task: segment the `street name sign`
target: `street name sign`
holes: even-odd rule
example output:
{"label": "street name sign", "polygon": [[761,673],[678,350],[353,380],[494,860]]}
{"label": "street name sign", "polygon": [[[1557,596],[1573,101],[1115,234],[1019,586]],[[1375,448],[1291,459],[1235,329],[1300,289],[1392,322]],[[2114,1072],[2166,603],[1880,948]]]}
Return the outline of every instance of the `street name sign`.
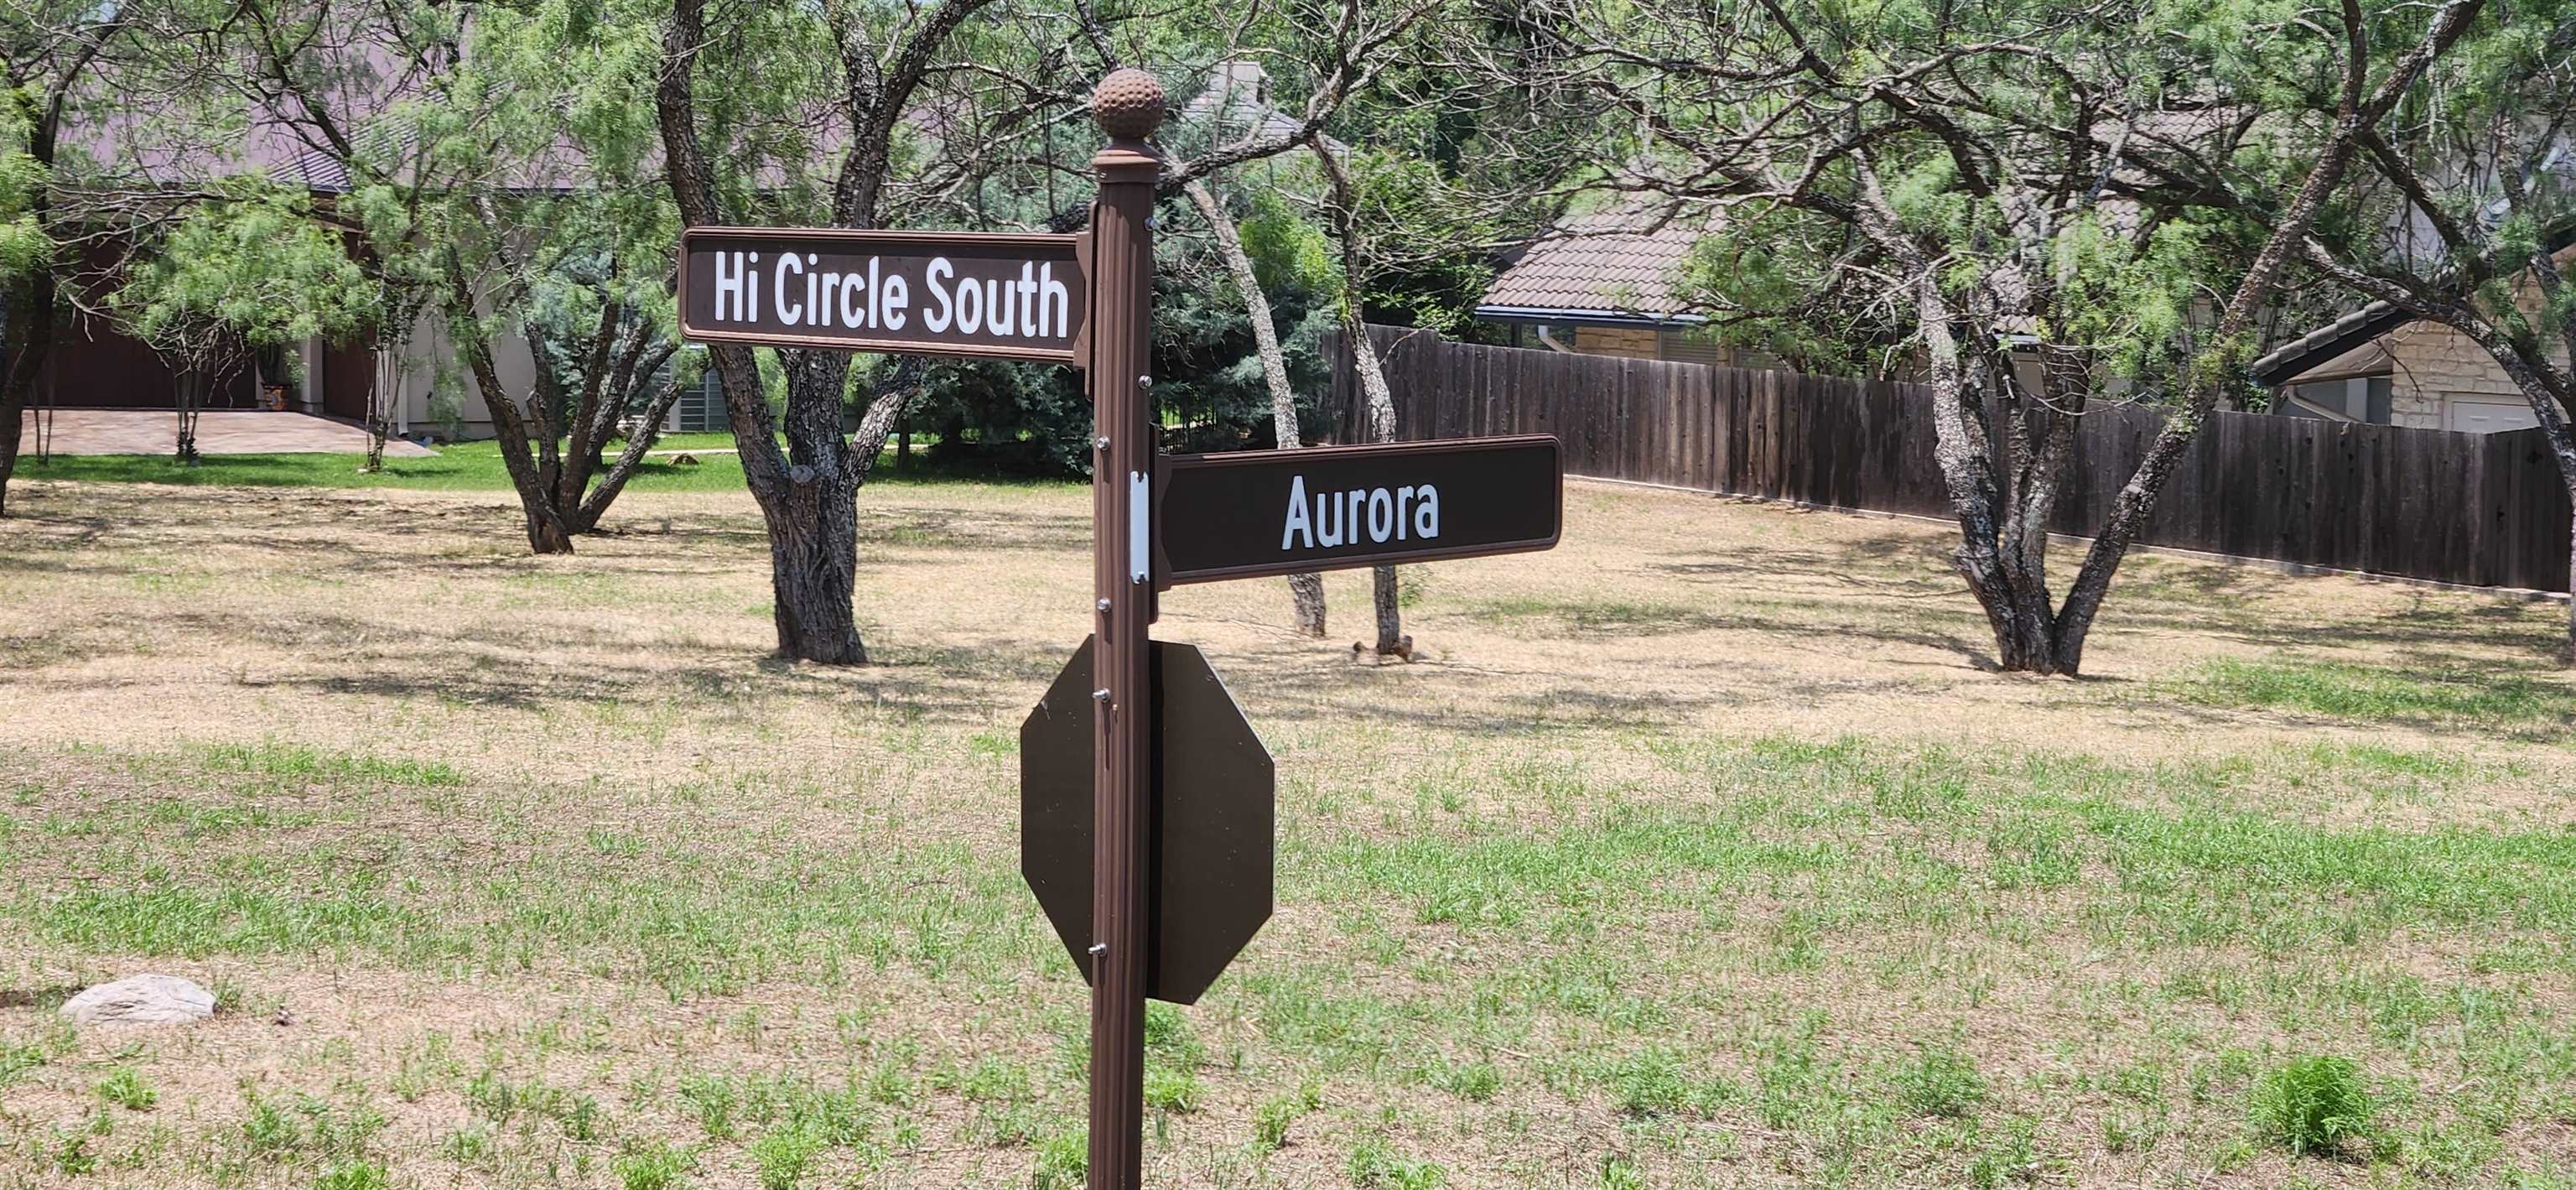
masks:
{"label": "street name sign", "polygon": [[1555,546],[1562,530],[1562,474],[1559,442],[1552,436],[1510,437],[1168,457],[1158,460],[1154,523],[1156,586],[1542,550]]}
{"label": "street name sign", "polygon": [[[1147,995],[1173,1003],[1193,1004],[1270,917],[1273,905],[1274,769],[1271,757],[1199,648],[1156,640],[1152,645],[1153,754],[1151,804],[1153,848],[1146,963]],[[1023,874],[1078,969],[1091,976],[1095,735],[1092,691],[1094,640],[1086,639],[1024,722],[1020,739]]]}
{"label": "street name sign", "polygon": [[1004,234],[705,227],[683,231],[679,267],[680,318],[683,337],[701,341],[1077,364],[1086,362],[1083,339],[1091,297],[1081,235]]}

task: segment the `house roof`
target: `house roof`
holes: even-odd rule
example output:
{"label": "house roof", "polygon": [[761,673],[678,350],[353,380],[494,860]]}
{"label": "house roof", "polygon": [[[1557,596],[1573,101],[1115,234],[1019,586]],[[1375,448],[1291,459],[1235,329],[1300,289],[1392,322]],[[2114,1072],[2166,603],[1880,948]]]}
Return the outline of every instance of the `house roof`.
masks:
{"label": "house roof", "polygon": [[1492,281],[1475,313],[1481,318],[1506,321],[1576,321],[1695,324],[1701,321],[1675,293],[1681,268],[1706,225],[1676,220],[1649,229],[1644,211],[1624,210],[1567,218]]}
{"label": "house roof", "polygon": [[[2386,301],[2373,301],[2266,353],[2251,364],[2248,371],[2259,384],[2277,385],[2333,365],[2350,365],[2353,361],[2344,358],[2381,337],[2419,319]],[[2576,247],[2576,223],[2570,223],[2549,234],[2544,241],[2552,256],[2565,262]],[[2437,280],[2443,288],[2457,285],[2456,275],[2447,274]],[[2351,367],[2339,366],[2332,369],[2338,373],[2353,371]]]}
{"label": "house roof", "polygon": [[[1503,271],[1489,287],[1475,314],[1489,320],[1691,325],[1704,321],[1675,293],[1682,264],[1710,224],[1696,220],[1672,220],[1652,229],[1653,210],[1639,205],[1564,220]],[[2096,128],[2094,134],[2107,146],[2134,137],[2142,143],[2189,144],[2215,137],[2230,128],[2239,113],[2228,106],[2142,112],[2128,128]],[[2133,235],[2143,222],[2143,207],[2136,199],[2115,194],[2098,197],[2095,204],[2106,226],[2117,235]],[[2145,169],[2125,165],[2114,176],[2140,186],[2153,181]],[[2005,328],[2012,333],[2029,333],[2036,320],[2018,318]]]}
{"label": "house roof", "polygon": [[2415,317],[2388,303],[2375,301],[2278,347],[2255,360],[2248,371],[2259,384],[2278,385],[2340,358],[2413,321]]}

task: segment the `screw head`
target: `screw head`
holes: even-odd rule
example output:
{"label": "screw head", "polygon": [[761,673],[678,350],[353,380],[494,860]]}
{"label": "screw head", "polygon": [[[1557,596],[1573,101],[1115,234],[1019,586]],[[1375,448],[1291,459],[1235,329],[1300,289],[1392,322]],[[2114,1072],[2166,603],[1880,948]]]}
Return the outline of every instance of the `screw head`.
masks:
{"label": "screw head", "polygon": [[1096,122],[1113,140],[1142,141],[1149,137],[1161,123],[1165,115],[1166,95],[1160,83],[1149,72],[1133,67],[1123,67],[1112,72],[1098,84],[1091,101],[1091,108]]}

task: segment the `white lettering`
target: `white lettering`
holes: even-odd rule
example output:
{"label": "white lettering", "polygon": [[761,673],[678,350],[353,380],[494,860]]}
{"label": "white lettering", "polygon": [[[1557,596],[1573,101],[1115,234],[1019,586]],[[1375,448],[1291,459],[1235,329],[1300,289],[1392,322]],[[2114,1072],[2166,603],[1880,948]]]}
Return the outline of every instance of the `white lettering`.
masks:
{"label": "white lettering", "polygon": [[[747,300],[747,309],[743,316],[745,321],[757,321],[759,316],[757,280],[751,274],[750,267],[745,268],[745,278],[744,295]],[[749,266],[757,266],[759,262],[759,254],[755,252],[748,255]]]}
{"label": "white lettering", "polygon": [[1395,538],[1400,541],[1406,539],[1411,511],[1411,505],[1416,489],[1411,486],[1404,486],[1397,489],[1394,522]]}
{"label": "white lettering", "polygon": [[802,275],[803,266],[792,253],[779,257],[773,279],[773,306],[782,324],[793,325],[801,321],[803,314],[802,310],[791,306],[790,292],[787,287],[790,269]]}
{"label": "white lettering", "polygon": [[1315,513],[1317,544],[1322,547],[1334,547],[1343,544],[1345,520],[1342,515],[1346,506],[1340,493],[1327,493],[1318,498]]}
{"label": "white lettering", "polygon": [[1023,262],[1016,288],[1020,321],[1025,333],[1031,336],[1043,335],[1043,329],[1035,302],[1036,283],[1034,263]]}
{"label": "white lettering", "polygon": [[1426,484],[1419,487],[1418,492],[1419,502],[1416,506],[1414,528],[1417,536],[1427,539],[1439,537],[1439,517],[1438,494],[1434,486]]}
{"label": "white lettering", "polygon": [[990,333],[997,336],[1017,337],[1022,319],[1017,316],[1013,283],[1006,278],[985,281],[986,327]]}
{"label": "white lettering", "polygon": [[1394,531],[1394,501],[1387,489],[1380,488],[1372,491],[1368,497],[1368,526],[1372,542],[1385,542]]}
{"label": "white lettering", "polygon": [[1039,293],[1037,316],[1031,327],[1032,333],[1043,333],[1048,311],[1054,312],[1052,337],[1065,339],[1069,334],[1068,326],[1070,305],[1069,290],[1065,284],[1053,279],[1051,262],[1040,268],[1038,285]]}
{"label": "white lettering", "polygon": [[1315,544],[1313,528],[1307,504],[1307,495],[1302,476],[1293,476],[1281,546],[1282,551],[1291,549],[1296,538],[1302,534],[1303,538],[1302,548],[1314,548]]}
{"label": "white lettering", "polygon": [[[828,315],[823,302],[817,300],[817,275],[809,270],[806,276],[806,316],[804,321],[808,325],[820,325],[827,321]],[[809,253],[806,257],[806,263],[809,269],[818,263],[818,255]]]}
{"label": "white lettering", "polygon": [[942,280],[953,276],[953,268],[944,257],[933,259],[926,270],[925,277],[926,286],[937,305],[937,311],[924,310],[923,326],[932,333],[946,333],[955,318],[954,309],[949,292],[941,284]]}
{"label": "white lettering", "polygon": [[745,284],[744,269],[740,253],[718,252],[714,254],[714,318],[718,321],[739,320],[742,303],[742,292]]}
{"label": "white lettering", "polygon": [[838,289],[838,310],[842,326],[853,329],[860,329],[868,326],[866,302],[869,297],[866,277],[858,273],[840,275]]}
{"label": "white lettering", "polygon": [[973,278],[967,278],[955,291],[957,303],[956,328],[960,335],[971,335],[979,333],[982,329],[986,310],[985,291]]}
{"label": "white lettering", "polygon": [[[899,331],[903,329],[907,320],[906,311],[908,307],[908,283],[904,277],[898,274],[886,278],[880,298],[881,304],[878,313],[878,321],[885,329]],[[874,276],[875,265],[872,261],[871,271]]]}

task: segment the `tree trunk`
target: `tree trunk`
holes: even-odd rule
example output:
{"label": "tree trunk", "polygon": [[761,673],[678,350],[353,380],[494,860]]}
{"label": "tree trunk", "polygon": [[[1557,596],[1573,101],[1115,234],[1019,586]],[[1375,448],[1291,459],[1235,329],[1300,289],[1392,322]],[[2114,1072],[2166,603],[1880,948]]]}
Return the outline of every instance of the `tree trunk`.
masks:
{"label": "tree trunk", "polygon": [[0,380],[0,516],[6,516],[8,484],[13,476],[23,433],[25,401],[16,386]]}
{"label": "tree trunk", "polygon": [[1327,608],[1320,574],[1309,572],[1288,576],[1286,581],[1291,593],[1295,630],[1302,635],[1319,638],[1326,635]]}
{"label": "tree trunk", "polygon": [[[1242,295],[1272,403],[1275,443],[1282,450],[1302,447],[1302,433],[1282,348],[1276,333],[1274,316],[1231,216],[1202,182],[1193,180],[1183,189],[1210,225],[1234,283]],[[1287,576],[1296,630],[1303,635],[1320,638],[1327,633],[1325,596],[1319,574],[1311,572]]]}
{"label": "tree trunk", "polygon": [[773,616],[779,657],[837,665],[865,665],[869,659],[853,621],[856,538],[855,487],[840,482],[837,472],[798,466],[792,468],[788,487],[778,500],[761,500],[773,550]]}
{"label": "tree trunk", "polygon": [[204,378],[197,370],[182,365],[173,380],[176,400],[176,430],[174,454],[178,461],[193,466],[197,464],[199,458],[196,443],[197,414],[203,403],[203,391],[207,386]]}
{"label": "tree trunk", "polygon": [[591,532],[657,443],[662,425],[685,388],[676,371],[648,411],[637,435],[629,439],[617,459],[611,464],[575,510],[570,513],[573,532],[586,534]]}
{"label": "tree trunk", "polygon": [[22,437],[25,411],[51,349],[54,333],[55,280],[48,265],[30,273],[10,292],[6,312],[0,314],[0,349],[6,349],[5,369],[0,369],[0,515],[5,515],[7,489],[14,472]]}
{"label": "tree trunk", "polygon": [[406,383],[404,360],[408,335],[404,334],[379,343],[375,352],[373,385],[370,390],[367,407],[368,445],[360,471],[371,474],[380,472],[395,410],[403,399],[403,389]]}
{"label": "tree trunk", "polygon": [[1412,639],[1402,632],[1400,601],[1400,582],[1397,568],[1393,566],[1372,567],[1372,590],[1376,629],[1375,654],[1381,658],[1392,657],[1410,661],[1412,657]]}
{"label": "tree trunk", "polygon": [[[855,495],[921,380],[918,356],[899,361],[869,407],[854,441],[839,432],[848,355],[830,351],[782,350],[778,356],[787,373],[786,450],[782,453],[752,354],[742,346],[711,346],[746,484],[763,510],[773,550],[774,609],[780,656],[836,664],[866,662],[853,617],[856,540]],[[891,46],[869,44],[870,21],[834,21],[845,73],[839,107],[851,135],[841,150],[832,193],[832,225],[845,228],[875,227],[897,135],[939,47],[990,0],[951,0],[924,12]],[[675,0],[664,28],[664,55],[654,98],[667,180],[683,227],[726,223],[696,124],[693,63],[705,42],[704,0]]]}
{"label": "tree trunk", "polygon": [[[1344,335],[1352,344],[1356,372],[1366,398],[1369,440],[1388,444],[1396,440],[1395,414],[1391,391],[1384,377],[1382,364],[1355,301],[1346,304],[1343,316]],[[1403,633],[1396,566],[1374,567],[1373,598],[1376,631],[1375,652],[1382,657],[1412,658],[1412,639]]]}

